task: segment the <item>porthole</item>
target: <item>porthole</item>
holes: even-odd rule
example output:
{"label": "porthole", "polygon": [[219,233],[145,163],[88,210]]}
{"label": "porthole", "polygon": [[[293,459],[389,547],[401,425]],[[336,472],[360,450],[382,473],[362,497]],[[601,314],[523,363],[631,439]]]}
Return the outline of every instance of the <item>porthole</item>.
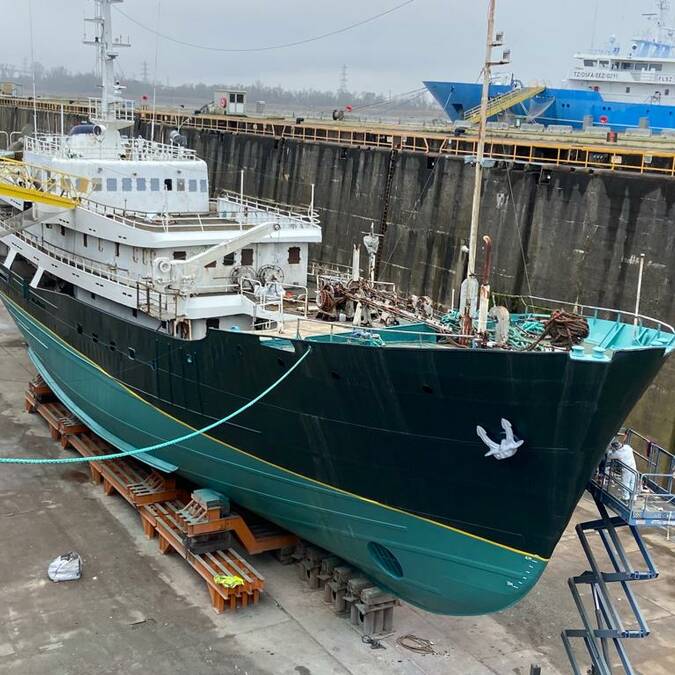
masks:
{"label": "porthole", "polygon": [[133,360],[134,359],[136,358],[136,353],[134,348],[130,347],[128,349],[128,354],[129,358]]}
{"label": "porthole", "polygon": [[432,394],[433,392],[433,388],[429,385],[425,384],[421,386],[423,393]]}
{"label": "porthole", "polygon": [[340,374],[335,371],[331,371],[331,377],[336,380],[342,379],[341,378]]}
{"label": "porthole", "polygon": [[403,573],[402,566],[394,554],[387,547],[375,542],[368,543],[368,551],[373,559],[384,572],[396,578],[403,578]]}

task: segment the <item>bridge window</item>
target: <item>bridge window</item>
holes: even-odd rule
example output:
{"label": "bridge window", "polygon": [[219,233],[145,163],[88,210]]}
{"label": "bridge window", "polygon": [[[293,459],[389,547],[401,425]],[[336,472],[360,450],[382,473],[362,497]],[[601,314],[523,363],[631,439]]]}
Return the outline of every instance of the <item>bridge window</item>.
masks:
{"label": "bridge window", "polygon": [[253,263],[253,249],[249,248],[241,249],[241,265],[247,266],[251,266]]}
{"label": "bridge window", "polygon": [[120,256],[120,244],[119,242],[115,242],[115,256],[118,257]]}
{"label": "bridge window", "polygon": [[91,182],[92,184],[92,188],[94,192],[98,192],[102,191],[102,179],[100,178],[92,178]]}
{"label": "bridge window", "polygon": [[176,190],[182,192],[186,191],[185,190],[185,179],[181,178],[177,178],[179,179],[176,179]]}
{"label": "bridge window", "polygon": [[172,191],[173,189],[173,183],[172,179],[168,178],[164,180],[164,189],[167,191]]}
{"label": "bridge window", "polygon": [[127,192],[132,190],[132,179],[130,178],[122,178],[122,191],[123,191]]}
{"label": "bridge window", "polygon": [[590,68],[595,66],[597,62],[596,62],[592,60],[584,60],[584,66]]}
{"label": "bridge window", "polygon": [[144,178],[137,178],[136,181],[136,187],[137,191],[146,191],[146,179]]}
{"label": "bridge window", "polygon": [[210,328],[219,329],[220,325],[220,321],[219,318],[207,318],[206,321],[206,326],[208,330]]}
{"label": "bridge window", "polygon": [[201,179],[200,182],[200,190],[202,193],[206,193],[208,191],[208,187],[207,180],[205,179]]}
{"label": "bridge window", "polygon": [[64,236],[66,235],[66,228],[63,226],[60,227],[61,235]]}
{"label": "bridge window", "polygon": [[608,68],[609,66],[609,62],[607,61],[601,61],[600,60],[599,65],[601,68]]}
{"label": "bridge window", "polygon": [[233,266],[235,263],[235,253],[231,253],[223,257],[223,265],[226,266]]}
{"label": "bridge window", "polygon": [[186,260],[186,252],[184,251],[174,251],[173,255],[173,259],[176,260],[182,261]]}
{"label": "bridge window", "polygon": [[115,178],[107,178],[106,181],[106,190],[110,192],[114,192],[117,191],[117,179]]}
{"label": "bridge window", "polygon": [[155,191],[159,191],[160,189],[160,182],[158,178],[151,178],[150,181],[150,190],[154,192]]}
{"label": "bridge window", "polygon": [[85,178],[78,178],[77,181],[77,187],[78,191],[84,193],[87,191],[89,184],[89,179]]}
{"label": "bridge window", "polygon": [[670,89],[666,88],[664,91],[664,95],[669,96],[670,94]]}
{"label": "bridge window", "polygon": [[300,264],[300,247],[295,246],[293,247],[289,247],[288,252],[288,264]]}
{"label": "bridge window", "polygon": [[88,235],[85,233],[83,233],[83,246],[86,247],[88,246]]}
{"label": "bridge window", "polygon": [[631,92],[631,87],[629,86],[626,87],[626,92],[627,94]]}
{"label": "bridge window", "polygon": [[189,193],[190,192],[197,192],[197,180],[195,179],[189,179],[188,184]]}

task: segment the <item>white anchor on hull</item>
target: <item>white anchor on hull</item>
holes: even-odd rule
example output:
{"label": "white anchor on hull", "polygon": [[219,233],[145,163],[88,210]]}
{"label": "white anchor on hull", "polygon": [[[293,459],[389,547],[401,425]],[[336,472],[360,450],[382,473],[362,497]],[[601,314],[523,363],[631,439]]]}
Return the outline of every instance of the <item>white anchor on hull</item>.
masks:
{"label": "white anchor on hull", "polygon": [[501,418],[501,425],[505,433],[505,437],[499,444],[491,439],[483,427],[477,425],[476,430],[478,436],[487,446],[490,450],[483,456],[488,457],[492,456],[499,460],[507,459],[513,457],[516,453],[518,449],[524,442],[524,440],[515,441],[512,424],[507,419]]}

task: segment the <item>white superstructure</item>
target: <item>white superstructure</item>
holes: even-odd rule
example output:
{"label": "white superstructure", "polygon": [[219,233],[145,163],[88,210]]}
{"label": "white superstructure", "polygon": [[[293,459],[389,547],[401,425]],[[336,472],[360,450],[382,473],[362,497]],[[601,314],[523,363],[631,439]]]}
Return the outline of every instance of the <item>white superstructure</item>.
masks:
{"label": "white superstructure", "polygon": [[65,134],[35,134],[24,139],[24,161],[37,185],[54,185],[54,193],[77,193],[81,197],[75,209],[31,209],[31,219],[20,215],[31,206],[27,201],[4,197],[2,240],[9,248],[7,267],[20,255],[38,269],[31,285],[52,284],[71,290],[79,300],[185,338],[203,338],[208,328],[248,328],[282,319],[291,302],[300,298],[306,303],[308,244],[321,241],[321,230],[314,210],[297,211],[249,199],[241,193],[224,193],[210,200],[207,165],[175,133],[170,145],[133,136],[134,104],[122,98],[123,88],[115,78],[114,67],[118,48],[127,44],[111,35],[111,6],[124,0],[95,0],[94,36],[84,42],[95,46],[102,79],[102,98],[90,100],[90,118]]}
{"label": "white superstructure", "polygon": [[675,30],[667,26],[670,4],[669,0],[656,0],[656,12],[645,16],[651,20],[652,25],[643,36],[633,39],[627,47],[622,47],[615,37],[611,37],[604,48],[575,53],[576,64],[568,76],[569,87],[575,89],[589,89],[600,92],[606,100],[631,103],[646,103],[675,105]]}

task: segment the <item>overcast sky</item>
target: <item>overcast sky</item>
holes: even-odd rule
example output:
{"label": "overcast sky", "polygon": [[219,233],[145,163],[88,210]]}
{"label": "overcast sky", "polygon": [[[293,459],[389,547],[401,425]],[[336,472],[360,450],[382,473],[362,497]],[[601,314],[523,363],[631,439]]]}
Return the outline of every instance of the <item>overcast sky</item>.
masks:
{"label": "overcast sky", "polygon": [[[258,80],[291,88],[337,89],[342,64],[347,64],[349,89],[397,93],[415,89],[426,79],[476,80],[483,57],[487,0],[415,0],[410,4],[376,21],[335,36],[301,46],[257,53],[221,53],[185,47],[160,39],[158,77],[163,82],[248,82]],[[159,0],[159,31],[178,39],[213,47],[259,47],[305,39],[349,25],[399,4],[405,0],[207,0]],[[498,28],[506,33],[507,44],[512,50],[513,70],[523,81],[542,80],[558,85],[570,68],[573,51],[589,47],[594,39],[594,17],[598,6],[595,42],[597,47],[612,33],[626,40],[642,21],[640,13],[652,10],[653,0],[566,0],[559,2],[528,0],[498,0]],[[63,65],[76,72],[93,69],[93,50],[82,45],[83,17],[92,13],[93,0],[32,1],[36,60],[48,66]],[[6,28],[0,46],[0,62],[20,64],[30,58],[28,0],[0,0],[0,15]],[[132,48],[121,52],[120,68],[128,76],[140,76],[144,60],[153,72],[156,37],[114,11],[114,32],[131,36]],[[143,25],[156,28],[158,0],[127,0],[120,8]]]}

